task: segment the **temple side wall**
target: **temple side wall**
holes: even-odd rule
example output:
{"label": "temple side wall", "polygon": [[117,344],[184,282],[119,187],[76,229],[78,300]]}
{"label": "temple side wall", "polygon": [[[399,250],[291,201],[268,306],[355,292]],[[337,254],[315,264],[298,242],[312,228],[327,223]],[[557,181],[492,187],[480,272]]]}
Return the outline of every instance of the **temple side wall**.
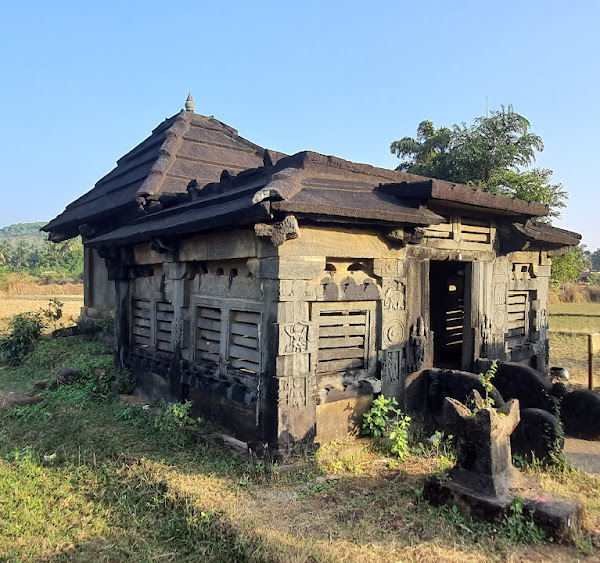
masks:
{"label": "temple side wall", "polygon": [[104,259],[100,258],[96,250],[85,247],[84,254],[84,305],[81,311],[82,317],[93,318],[102,318],[114,312],[115,306],[115,286],[113,281],[109,279],[107,267]]}
{"label": "temple side wall", "polygon": [[432,262],[465,262],[465,331],[463,337],[463,369],[469,369],[477,356],[526,363],[545,371],[547,367],[547,301],[550,261],[543,252],[517,252],[498,257],[499,247],[494,226],[452,221],[412,242],[391,239],[374,230],[301,225],[298,236],[276,247],[267,237],[257,237],[251,229],[197,236],[181,241],[177,252],[158,254],[146,245],[135,246],[128,270],[117,282],[119,358],[135,373],[142,391],[151,397],[172,400],[192,399],[203,413],[223,422],[235,435],[256,445],[267,443],[282,454],[299,443],[322,442],[359,432],[362,416],[377,393],[397,397],[403,410],[420,409],[426,399],[426,383],[420,373],[433,365],[434,336],[430,321],[430,275]]}

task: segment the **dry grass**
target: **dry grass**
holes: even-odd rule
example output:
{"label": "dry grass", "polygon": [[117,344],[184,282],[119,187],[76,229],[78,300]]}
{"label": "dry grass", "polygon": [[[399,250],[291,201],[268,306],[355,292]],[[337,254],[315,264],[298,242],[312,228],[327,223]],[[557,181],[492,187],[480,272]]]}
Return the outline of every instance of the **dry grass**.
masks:
{"label": "dry grass", "polygon": [[83,306],[83,295],[40,295],[18,296],[9,296],[0,294],[0,333],[5,330],[10,319],[16,314],[28,311],[33,311],[38,310],[46,305],[50,297],[54,297],[63,302],[63,323],[67,325],[73,323],[75,319],[79,316],[81,307]]}
{"label": "dry grass", "polygon": [[[587,333],[600,332],[600,303],[557,303],[550,305],[549,323],[550,327],[550,359],[551,365],[565,366],[571,374],[571,383],[587,387],[588,379],[588,352]],[[600,389],[600,357],[597,357],[595,363],[595,389]],[[574,333],[569,335],[564,333]]]}
{"label": "dry grass", "polygon": [[[110,561],[267,561],[286,562],[388,561],[392,562],[577,561],[594,552],[593,539],[600,525],[600,478],[577,472],[551,475],[540,472],[547,490],[575,495],[585,504],[591,536],[583,537],[577,547],[545,544],[535,546],[511,541],[474,523],[458,521],[423,501],[421,493],[425,478],[447,464],[438,452],[413,454],[403,463],[380,454],[368,440],[336,442],[320,449],[314,460],[306,458],[302,467],[288,474],[282,467],[269,473],[261,463],[238,461],[222,449],[195,444],[192,437],[155,423],[153,410],[143,410],[140,406],[100,398],[84,385],[69,385],[46,394],[43,402],[11,413],[0,413],[0,527],[0,560],[36,561],[45,560]],[[12,389],[16,379],[38,380],[57,367],[78,365],[98,357],[98,343],[76,338],[44,341],[21,368],[3,368],[0,389]],[[52,461],[44,461],[45,453],[54,456]]]}
{"label": "dry grass", "polygon": [[7,284],[6,288],[0,295],[13,296],[29,296],[33,295],[48,296],[76,296],[83,295],[83,283],[41,284],[16,282]]}

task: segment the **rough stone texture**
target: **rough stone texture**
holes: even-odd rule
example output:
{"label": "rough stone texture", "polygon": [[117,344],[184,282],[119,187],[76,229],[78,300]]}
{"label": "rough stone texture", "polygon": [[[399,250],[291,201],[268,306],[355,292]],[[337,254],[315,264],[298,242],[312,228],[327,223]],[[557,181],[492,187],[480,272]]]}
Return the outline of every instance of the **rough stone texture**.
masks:
{"label": "rough stone texture", "polygon": [[592,391],[584,390],[578,390],[570,393],[563,399],[561,406],[561,417],[566,434],[579,438],[594,440],[600,438],[600,396]]}
{"label": "rough stone texture", "polygon": [[457,438],[458,450],[456,466],[449,472],[449,478],[454,482],[487,495],[497,496],[506,494],[511,487],[516,476],[511,457],[510,436],[519,421],[519,401],[513,400],[497,409],[483,408],[483,400],[476,390],[474,396],[477,409],[474,417],[467,407],[455,399],[445,398],[444,416],[447,427],[452,428]]}
{"label": "rough stone texture", "polygon": [[[522,409],[541,409],[552,412],[552,402],[549,398],[552,394],[552,384],[550,380],[544,377],[537,371],[530,367],[508,362],[498,362],[498,367],[493,380],[494,385],[504,399],[518,399]],[[478,359],[475,365],[475,371],[484,372],[493,364],[491,360]]]}
{"label": "rough stone texture", "polygon": [[480,395],[475,390],[475,402],[478,409],[474,416],[462,403],[450,398],[445,399],[445,416],[448,426],[455,428],[458,438],[458,451],[456,465],[442,481],[434,475],[425,482],[424,497],[435,505],[446,504],[457,507],[463,512],[475,518],[500,523],[510,512],[510,508],[517,496],[524,499],[523,513],[528,515],[554,539],[559,542],[572,540],[582,525],[582,506],[576,501],[562,497],[551,496],[540,490],[532,479],[526,479],[513,468],[511,458],[510,435],[519,422],[519,406],[517,400],[511,400],[499,409],[486,408]]}
{"label": "rough stone texture", "polygon": [[[81,233],[86,243],[86,316],[101,316],[115,305],[116,367],[132,369],[142,390],[153,397],[174,400],[192,399],[202,412],[217,417],[254,448],[266,445],[277,455],[318,440],[340,438],[359,424],[361,414],[377,392],[396,397],[404,410],[431,408],[438,420],[445,395],[464,400],[469,390],[482,387],[474,377],[446,371],[432,383],[427,369],[435,366],[469,371],[478,357],[521,363],[545,373],[548,364],[547,307],[550,254],[576,242],[577,236],[532,223],[531,218],[545,213],[545,206],[498,197],[475,189],[308,152],[288,157],[257,147],[217,120],[185,112],[168,119],[145,141],[118,161],[118,167],[46,227],[55,241]],[[520,398],[527,407],[529,396],[527,387]]]}
{"label": "rough stone texture", "polygon": [[486,496],[471,488],[465,487],[453,482],[441,481],[433,477],[427,480],[424,487],[424,496],[428,501],[437,506],[444,504],[451,506],[457,506],[462,513],[476,519],[494,523],[499,523],[511,514],[511,506],[517,496],[523,498],[523,512],[525,516],[530,516],[536,524],[545,531],[548,536],[558,543],[573,541],[583,524],[583,513],[581,504],[575,500],[547,493],[534,486],[524,486],[516,487],[507,494],[496,496]]}
{"label": "rough stone texture", "polygon": [[[485,394],[485,390],[479,378],[471,373],[455,370],[427,369],[426,373],[428,381],[427,384],[427,411],[435,423],[440,427],[444,424],[444,418],[445,398],[448,397],[456,400],[462,403],[466,403],[473,397],[473,390],[477,390],[481,395]],[[496,407],[500,407],[504,405],[504,399],[497,390],[493,389],[490,394]]]}
{"label": "rough stone texture", "polygon": [[564,438],[557,418],[545,410],[534,408],[521,409],[520,415],[521,419],[511,437],[511,446],[512,452],[531,462],[533,457],[539,460],[549,460],[551,453],[562,450],[564,443]]}

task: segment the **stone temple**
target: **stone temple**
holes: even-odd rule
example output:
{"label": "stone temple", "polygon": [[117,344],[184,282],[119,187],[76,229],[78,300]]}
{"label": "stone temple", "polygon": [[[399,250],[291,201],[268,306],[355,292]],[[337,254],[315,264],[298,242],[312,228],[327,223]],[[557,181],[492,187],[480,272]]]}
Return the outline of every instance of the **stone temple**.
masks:
{"label": "stone temple", "polygon": [[218,120],[194,113],[190,101],[187,109],[164,121],[89,191],[43,228],[55,242],[82,234],[85,245],[85,317],[99,317],[115,310],[117,365],[132,371],[143,394],[172,401],[188,399],[206,415],[220,420],[234,435],[257,448],[266,445],[277,455],[301,444],[327,441],[352,433],[376,393],[395,397],[409,411],[424,393],[419,376],[425,368],[440,367],[470,370],[477,358],[495,358],[531,366],[545,374],[548,370],[547,304],[551,259],[579,242],[581,236],[540,222],[548,212],[547,206],[485,193],[475,188],[356,163],[307,151],[290,156],[258,147]]}

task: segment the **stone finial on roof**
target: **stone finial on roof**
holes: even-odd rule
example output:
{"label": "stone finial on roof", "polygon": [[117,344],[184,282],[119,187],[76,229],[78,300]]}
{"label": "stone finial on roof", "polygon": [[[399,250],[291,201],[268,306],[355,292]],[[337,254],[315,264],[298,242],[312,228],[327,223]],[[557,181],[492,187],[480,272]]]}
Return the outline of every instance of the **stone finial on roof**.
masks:
{"label": "stone finial on roof", "polygon": [[190,112],[194,112],[195,107],[195,103],[192,95],[190,91],[187,97],[186,101],[185,102],[185,110]]}

